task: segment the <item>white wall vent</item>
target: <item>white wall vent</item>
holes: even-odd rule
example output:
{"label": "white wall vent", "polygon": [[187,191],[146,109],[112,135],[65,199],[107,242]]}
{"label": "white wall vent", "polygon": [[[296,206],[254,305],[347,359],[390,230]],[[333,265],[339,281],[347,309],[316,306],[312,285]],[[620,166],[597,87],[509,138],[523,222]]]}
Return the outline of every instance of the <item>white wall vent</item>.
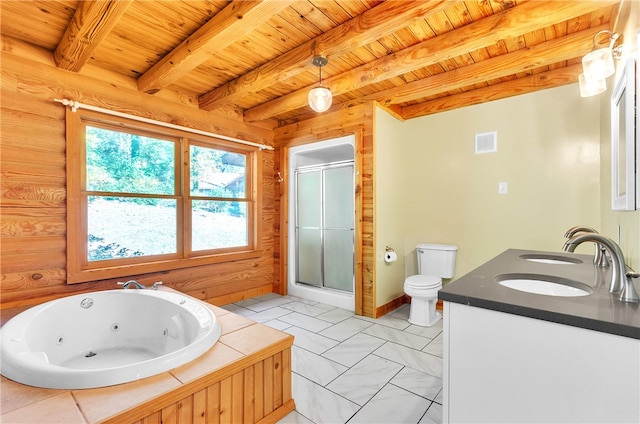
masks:
{"label": "white wall vent", "polygon": [[481,133],[475,134],[475,154],[494,152],[498,151],[497,150],[497,131],[492,132]]}

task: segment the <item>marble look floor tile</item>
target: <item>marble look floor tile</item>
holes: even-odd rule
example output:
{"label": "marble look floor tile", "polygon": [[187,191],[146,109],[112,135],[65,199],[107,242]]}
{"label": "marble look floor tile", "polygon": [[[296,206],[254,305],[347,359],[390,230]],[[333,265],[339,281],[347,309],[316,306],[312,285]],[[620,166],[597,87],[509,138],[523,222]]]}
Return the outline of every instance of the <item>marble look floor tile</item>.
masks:
{"label": "marble look floor tile", "polygon": [[358,334],[353,337],[341,343],[322,354],[325,357],[346,366],[350,367],[354,365],[381,346],[386,342],[378,338],[364,334]]}
{"label": "marble look floor tile", "polygon": [[[289,295],[284,296],[284,297],[293,301],[299,302],[307,304],[312,305],[318,304],[318,302],[314,300],[301,298],[301,297],[290,295]],[[324,305],[327,306],[329,305]]]}
{"label": "marble look floor tile", "polygon": [[235,302],[234,304],[239,306],[246,307],[250,305],[254,305],[260,303],[260,302],[261,301],[256,298],[248,298],[250,299],[245,299],[241,301]]}
{"label": "marble look floor tile", "polygon": [[442,405],[435,403],[432,403],[427,411],[421,419],[418,424],[442,424],[443,420],[443,412]]}
{"label": "marble look floor tile", "polygon": [[321,314],[322,314],[328,311],[324,308],[319,307],[305,303],[297,301],[293,301],[286,304],[282,305],[282,307],[290,310],[296,312],[309,316],[316,317]]}
{"label": "marble look floor tile", "polygon": [[288,295],[284,297],[287,298],[293,301],[295,301],[313,306],[323,309],[327,311],[337,308],[334,306],[330,305],[319,302],[315,300],[301,298],[296,296]]}
{"label": "marble look floor tile", "polygon": [[409,316],[410,308],[410,304],[405,304],[388,314],[388,315],[395,318],[406,320],[408,320]]}
{"label": "marble look floor tile", "polygon": [[277,306],[262,311],[260,312],[256,312],[252,315],[247,317],[257,322],[264,323],[264,322],[279,318],[292,313],[290,310]]}
{"label": "marble look floor tile", "polygon": [[326,304],[318,302],[312,302],[311,304],[316,307],[323,309],[326,311],[329,311],[334,309],[338,307],[335,306]]}
{"label": "marble look floor tile", "polygon": [[421,397],[393,385],[386,385],[349,421],[349,424],[367,423],[365,424],[375,423],[414,424],[418,422],[429,408],[431,402]]}
{"label": "marble look floor tile", "polygon": [[295,326],[291,326],[283,331],[294,336],[294,345],[310,351],[317,354],[321,354],[338,345],[338,342],[334,340]]}
{"label": "marble look floor tile", "polygon": [[273,319],[268,321],[263,322],[263,324],[279,330],[284,331],[292,326],[290,325],[292,324],[286,323],[277,319]]}
{"label": "marble look floor tile", "polygon": [[256,312],[261,312],[266,310],[272,308],[286,304],[291,302],[291,300],[281,296],[270,298],[266,300],[251,304],[245,305],[240,305],[248,309],[250,309]]}
{"label": "marble look floor tile", "polygon": [[255,314],[256,312],[241,306],[237,304],[228,304],[221,307],[226,310],[245,317],[248,317]]}
{"label": "marble look floor tile", "polygon": [[438,395],[442,391],[443,383],[441,379],[414,369],[409,367],[405,367],[389,382],[420,396],[434,401]]}
{"label": "marble look floor tile", "polygon": [[315,423],[346,423],[356,412],[359,408],[358,405],[318,385],[295,373],[292,373],[292,389],[295,396],[296,410],[305,417]]}
{"label": "marble look floor tile", "polygon": [[349,318],[338,323],[319,332],[322,335],[339,341],[343,341],[366,329],[368,327],[372,326],[373,324],[369,322],[354,318]]}
{"label": "marble look floor tile", "polygon": [[439,394],[437,396],[434,401],[439,404],[442,405],[443,405],[443,390],[441,390]]}
{"label": "marble look floor tile", "polygon": [[411,305],[407,304],[378,319],[355,316],[353,312],[311,300],[288,295],[268,294],[223,306],[227,310],[295,336],[292,352],[292,389],[297,409],[280,420],[280,424],[365,423],[442,423],[442,320],[431,327],[411,325],[407,320]]}
{"label": "marble look floor tile", "polygon": [[443,362],[442,358],[417,350],[413,349],[391,342],[387,342],[373,353],[380,356],[434,376],[441,379],[443,371]]}
{"label": "marble look floor tile", "polygon": [[295,410],[290,413],[280,420],[279,419],[278,424],[314,424],[313,422],[305,417],[301,414]]}
{"label": "marble look floor tile", "polygon": [[432,339],[413,334],[410,334],[403,331],[377,324],[374,325],[363,330],[364,333],[403,345],[415,349],[422,349],[430,343]]}
{"label": "marble look floor tile", "polygon": [[386,384],[404,367],[394,362],[370,354],[330,383],[327,388],[360,405],[364,405],[368,401]]}
{"label": "marble look floor tile", "polygon": [[369,317],[357,316],[357,318],[368,321],[373,323],[382,325],[400,330],[404,330],[406,328],[410,325],[408,321],[394,317],[389,315],[386,315],[379,318],[374,319]]}
{"label": "marble look floor tile", "polygon": [[266,294],[257,296],[252,299],[254,299],[260,301],[264,301],[274,299],[278,299],[285,298],[287,297],[274,293],[268,293]]}
{"label": "marble look floor tile", "polygon": [[293,345],[292,354],[292,371],[320,385],[325,386],[348,369],[348,367],[342,365],[299,347]]}
{"label": "marble look floor tile", "polygon": [[430,327],[411,325],[403,330],[409,333],[418,335],[429,338],[434,338],[438,335],[443,332],[442,323],[442,319]]}
{"label": "marble look floor tile", "polygon": [[324,320],[335,324],[342,321],[346,319],[354,316],[354,312],[350,311],[340,308],[336,308],[327,311],[322,314],[317,316],[316,318]]}
{"label": "marble look floor tile", "polygon": [[423,352],[429,353],[436,356],[443,357],[443,337],[442,333],[432,340],[427,346],[422,349]]}
{"label": "marble look floor tile", "polygon": [[280,320],[291,324],[296,326],[316,333],[325,329],[331,326],[332,324],[328,322],[318,319],[296,312],[292,312],[287,315],[280,318]]}

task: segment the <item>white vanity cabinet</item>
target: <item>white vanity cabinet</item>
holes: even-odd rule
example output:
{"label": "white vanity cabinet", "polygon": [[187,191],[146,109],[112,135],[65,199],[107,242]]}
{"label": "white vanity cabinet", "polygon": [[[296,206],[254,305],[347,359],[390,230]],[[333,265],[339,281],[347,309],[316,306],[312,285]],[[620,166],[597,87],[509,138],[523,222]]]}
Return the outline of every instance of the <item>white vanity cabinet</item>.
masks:
{"label": "white vanity cabinet", "polygon": [[640,423],[640,339],[616,335],[453,302],[444,301],[444,392],[443,423]]}

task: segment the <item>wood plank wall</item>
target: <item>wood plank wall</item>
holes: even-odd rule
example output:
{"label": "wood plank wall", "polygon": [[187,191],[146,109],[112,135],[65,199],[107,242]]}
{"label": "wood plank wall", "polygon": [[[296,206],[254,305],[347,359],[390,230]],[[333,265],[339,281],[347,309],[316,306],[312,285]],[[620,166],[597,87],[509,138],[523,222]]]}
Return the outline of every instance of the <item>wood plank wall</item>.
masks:
{"label": "wood plank wall", "polygon": [[[176,402],[166,405],[159,398],[156,411],[139,420],[135,420],[133,424],[147,424],[248,423],[275,423],[294,409],[294,402],[292,398],[291,375],[291,349],[289,348],[215,383],[195,392]],[[138,413],[135,409],[107,421],[109,423],[120,423],[131,422],[129,417]],[[154,409],[155,405],[146,405],[139,410]]]}
{"label": "wood plank wall", "polygon": [[[0,269],[1,275],[0,308],[33,304],[74,293],[115,288],[115,280],[66,285],[66,229],[65,132],[64,107],[52,99],[67,98],[121,112],[134,114],[255,142],[272,145],[273,133],[271,129],[247,124],[231,115],[217,115],[197,109],[197,100],[167,92],[152,96],[138,92],[135,80],[87,66],[80,74],[57,69],[54,65],[51,52],[2,36],[1,123],[1,177],[0,188],[1,238]],[[146,283],[161,280],[169,286],[198,298],[220,304],[271,291],[274,278],[274,219],[277,213],[274,200],[274,151],[262,151],[262,252],[259,258],[132,277]]]}
{"label": "wood plank wall", "polygon": [[[290,125],[274,129],[274,140],[276,148],[276,159],[275,171],[280,173],[287,180],[287,162],[288,148],[309,143],[355,134],[357,139],[356,160],[357,185],[356,190],[356,266],[356,314],[372,317],[376,317],[375,275],[374,224],[374,103],[347,105],[342,109]],[[280,217],[280,222],[276,224],[274,231],[275,265],[276,269],[274,285],[274,292],[286,293],[287,247],[287,232],[288,212],[286,183],[277,184],[275,192],[276,199],[275,208]]]}

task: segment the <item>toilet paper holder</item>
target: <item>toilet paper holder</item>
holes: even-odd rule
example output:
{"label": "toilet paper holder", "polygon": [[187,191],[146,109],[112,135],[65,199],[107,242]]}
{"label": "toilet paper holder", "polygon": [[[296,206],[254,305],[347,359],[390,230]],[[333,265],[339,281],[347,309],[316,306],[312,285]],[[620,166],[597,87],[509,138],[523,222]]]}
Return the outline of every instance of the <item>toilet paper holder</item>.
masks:
{"label": "toilet paper holder", "polygon": [[394,250],[394,249],[386,245],[385,249],[384,262],[388,264],[394,262],[398,259],[397,255]]}

